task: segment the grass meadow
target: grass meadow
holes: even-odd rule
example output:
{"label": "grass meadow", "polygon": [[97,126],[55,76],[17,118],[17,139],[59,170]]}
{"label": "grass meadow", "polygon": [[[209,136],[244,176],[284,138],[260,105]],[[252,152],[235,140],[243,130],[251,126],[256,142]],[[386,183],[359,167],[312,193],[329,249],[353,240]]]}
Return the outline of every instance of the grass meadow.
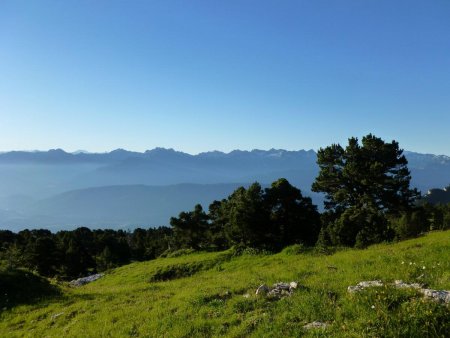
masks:
{"label": "grass meadow", "polygon": [[[450,290],[450,231],[434,232],[422,237],[397,243],[376,245],[363,250],[343,249],[331,254],[322,254],[294,246],[276,254],[247,251],[237,256],[233,250],[214,253],[192,253],[182,256],[130,264],[107,272],[105,277],[84,286],[75,288],[63,283],[52,282],[59,291],[48,295],[12,306],[3,306],[0,315],[0,337],[256,337],[450,337],[450,307],[425,299],[415,290],[399,289],[389,286],[368,289],[356,294],[347,293],[347,287],[361,281],[379,279],[388,284],[399,279],[409,283],[416,282],[426,284],[429,288]],[[269,285],[281,281],[298,281],[300,285],[291,297],[275,300],[255,295],[256,288],[263,283]],[[329,324],[326,329],[305,330],[302,326],[313,321],[319,321]],[[32,282],[23,293],[32,292]]]}

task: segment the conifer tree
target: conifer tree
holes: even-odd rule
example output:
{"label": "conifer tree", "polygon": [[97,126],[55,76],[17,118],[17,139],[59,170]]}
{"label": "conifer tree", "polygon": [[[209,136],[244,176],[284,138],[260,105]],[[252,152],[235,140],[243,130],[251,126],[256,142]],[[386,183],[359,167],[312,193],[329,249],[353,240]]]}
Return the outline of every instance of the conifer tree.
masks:
{"label": "conifer tree", "polygon": [[[312,187],[312,191],[325,193],[325,208],[333,216],[334,222],[328,225],[330,234],[336,244],[354,245],[358,236],[359,243],[367,244],[388,238],[385,215],[397,215],[401,212],[409,209],[419,195],[417,189],[410,189],[411,176],[407,166],[407,161],[396,140],[388,143],[370,134],[362,138],[362,144],[359,143],[357,138],[350,138],[345,149],[337,144],[318,150],[317,161],[320,171]],[[371,239],[366,241],[363,234],[370,234]]]}

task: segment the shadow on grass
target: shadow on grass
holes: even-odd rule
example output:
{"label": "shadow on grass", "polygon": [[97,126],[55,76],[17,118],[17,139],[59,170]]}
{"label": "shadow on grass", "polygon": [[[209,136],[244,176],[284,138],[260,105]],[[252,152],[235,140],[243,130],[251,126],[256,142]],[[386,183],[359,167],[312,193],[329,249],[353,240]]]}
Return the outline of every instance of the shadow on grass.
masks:
{"label": "shadow on grass", "polygon": [[0,269],[0,313],[4,310],[22,304],[33,304],[43,300],[47,300],[52,299],[61,295],[61,291],[57,286],[53,285],[46,279],[28,271],[19,269]]}
{"label": "shadow on grass", "polygon": [[210,269],[219,267],[221,263],[228,261],[232,258],[232,253],[226,252],[220,255],[219,255],[213,259],[207,259],[199,261],[189,262],[182,263],[164,266],[157,268],[156,270],[150,278],[148,282],[156,282],[167,281],[191,276],[198,273],[198,272],[210,270]]}

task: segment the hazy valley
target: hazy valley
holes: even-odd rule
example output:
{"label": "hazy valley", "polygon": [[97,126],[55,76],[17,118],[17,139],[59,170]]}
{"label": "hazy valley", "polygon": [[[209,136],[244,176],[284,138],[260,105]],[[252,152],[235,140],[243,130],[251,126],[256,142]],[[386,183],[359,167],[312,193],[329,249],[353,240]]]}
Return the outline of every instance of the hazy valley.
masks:
{"label": "hazy valley", "polygon": [[[288,179],[292,184],[300,188],[304,195],[312,197],[314,203],[321,208],[324,200],[321,194],[311,192],[311,185],[317,175],[316,153],[312,151],[261,150],[245,151],[236,150],[228,153],[214,151],[192,155],[170,149],[157,148],[143,153],[120,150],[98,154],[81,152],[68,153],[58,149],[45,152],[9,152],[0,154],[0,227],[17,231],[24,228],[46,227],[54,230],[74,228],[81,225],[97,228],[129,228],[168,225],[169,218],[200,203],[206,208],[213,200],[224,198],[240,185],[247,186],[256,181],[265,186],[281,177]],[[411,184],[425,194],[429,189],[446,187],[450,182],[450,157],[410,152],[405,152],[412,177]]]}

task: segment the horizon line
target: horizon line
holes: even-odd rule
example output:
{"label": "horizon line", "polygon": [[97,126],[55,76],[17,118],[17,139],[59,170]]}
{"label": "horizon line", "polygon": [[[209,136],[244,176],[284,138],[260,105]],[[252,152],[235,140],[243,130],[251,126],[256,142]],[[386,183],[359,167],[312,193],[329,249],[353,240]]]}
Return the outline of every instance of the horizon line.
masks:
{"label": "horizon line", "polygon": [[[228,155],[234,152],[245,152],[249,153],[254,152],[269,152],[273,151],[286,152],[312,152],[317,153],[319,150],[311,149],[295,149],[295,150],[279,148],[262,149],[258,148],[248,149],[234,149],[229,151],[215,150],[209,150],[196,153],[186,152],[188,151],[177,150],[171,147],[168,148],[160,146],[142,151],[132,150],[121,148],[116,148],[109,151],[93,151],[83,150],[67,151],[62,148],[51,148],[46,150],[38,149],[19,149],[0,151],[0,155],[14,152],[35,153],[47,153],[53,151],[61,151],[67,154],[76,155],[82,154],[93,155],[98,155],[109,154],[120,151],[134,153],[144,154],[159,150],[185,154],[192,156],[196,156],[204,154],[217,153]],[[414,153],[424,155],[428,155],[450,157],[450,155],[444,154],[437,154],[426,152],[424,153],[403,149],[403,153]]]}

